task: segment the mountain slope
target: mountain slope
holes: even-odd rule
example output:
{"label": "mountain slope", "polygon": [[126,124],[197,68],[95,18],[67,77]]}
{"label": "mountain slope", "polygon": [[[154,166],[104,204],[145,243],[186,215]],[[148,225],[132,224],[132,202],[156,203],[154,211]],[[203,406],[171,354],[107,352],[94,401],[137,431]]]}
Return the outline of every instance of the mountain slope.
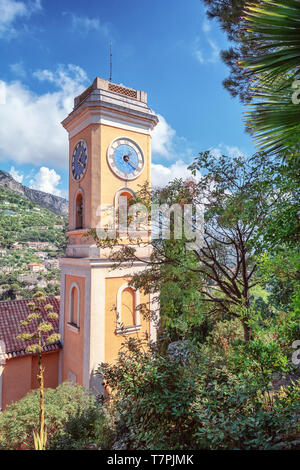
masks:
{"label": "mountain slope", "polygon": [[66,216],[55,214],[51,211],[31,201],[25,196],[0,185],[0,300],[30,298],[38,290],[43,289],[47,295],[59,295],[60,287],[59,259],[64,255],[67,239],[66,232],[68,220]]}
{"label": "mountain slope", "polygon": [[13,191],[25,197],[34,203],[39,205],[57,214],[62,215],[68,215],[68,203],[66,199],[47,193],[29,188],[16,181],[10,174],[0,169],[0,186],[4,187]]}

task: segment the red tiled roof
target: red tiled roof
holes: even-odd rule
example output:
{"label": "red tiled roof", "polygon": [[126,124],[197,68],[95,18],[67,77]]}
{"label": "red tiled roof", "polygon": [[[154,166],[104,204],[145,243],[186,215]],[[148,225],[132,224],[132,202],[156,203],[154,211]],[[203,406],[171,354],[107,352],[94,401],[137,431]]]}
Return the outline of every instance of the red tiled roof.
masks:
{"label": "red tiled roof", "polygon": [[[5,345],[6,359],[28,355],[25,348],[36,341],[25,341],[16,338],[21,331],[33,331],[37,324],[34,322],[26,328],[21,329],[20,324],[21,321],[26,319],[27,315],[31,312],[28,303],[35,300],[29,299],[27,300],[20,300],[0,301],[0,340],[4,341]],[[47,313],[43,307],[47,304],[51,304],[55,313],[59,314],[59,299],[55,297],[49,297],[42,305],[41,313],[46,320]],[[61,349],[61,343],[57,341],[57,343],[50,345],[44,347],[44,351],[51,351]],[[50,320],[54,328],[52,332],[57,334],[59,331],[58,319],[56,320]]]}

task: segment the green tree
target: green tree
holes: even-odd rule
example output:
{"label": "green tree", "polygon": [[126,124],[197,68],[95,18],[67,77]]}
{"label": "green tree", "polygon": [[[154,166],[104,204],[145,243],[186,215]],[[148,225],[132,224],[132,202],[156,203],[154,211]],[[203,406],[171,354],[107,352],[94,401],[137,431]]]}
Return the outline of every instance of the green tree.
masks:
{"label": "green tree", "polygon": [[[166,203],[170,206],[174,203],[183,204],[188,202],[196,206],[205,201],[204,241],[202,246],[197,246],[192,250],[186,250],[186,239],[174,240],[174,234],[169,241],[160,239],[151,242],[152,252],[150,260],[145,262],[147,266],[142,274],[134,276],[132,284],[147,292],[163,292],[162,312],[168,319],[173,315],[180,321],[183,317],[172,307],[173,301],[180,308],[185,304],[185,313],[192,312],[191,321],[198,317],[199,324],[206,317],[213,319],[241,318],[246,342],[251,338],[249,323],[251,312],[251,289],[266,281],[258,272],[260,257],[266,250],[267,240],[265,226],[278,210],[278,201],[284,198],[286,204],[295,207],[293,188],[288,189],[280,178],[281,168],[277,161],[270,161],[267,155],[257,154],[252,157],[229,158],[225,156],[216,159],[208,152],[202,152],[190,167],[193,172],[202,171],[202,176],[197,183],[178,180],[171,183],[165,188],[152,194],[142,190],[137,197],[137,201],[142,201],[150,207],[152,202]],[[120,247],[112,255],[118,263],[140,260],[134,245],[125,245],[119,240],[97,240],[97,233],[92,233],[99,245],[112,245]],[[177,301],[175,283],[182,292],[182,302]],[[144,240],[134,240],[132,244],[145,245]],[[174,276],[174,286],[169,280]],[[294,237],[291,229],[290,240]]]}
{"label": "green tree", "polygon": [[223,61],[228,67],[230,71],[229,77],[223,80],[223,87],[234,97],[238,97],[243,102],[247,102],[251,101],[253,93],[251,82],[247,73],[244,69],[239,66],[239,61],[252,56],[256,57],[261,54],[261,40],[260,35],[256,34],[249,35],[245,29],[244,9],[246,4],[260,4],[261,0],[202,0],[207,8],[206,13],[210,20],[216,19],[220,25],[222,30],[226,33],[231,45],[227,50],[221,51],[221,57]]}

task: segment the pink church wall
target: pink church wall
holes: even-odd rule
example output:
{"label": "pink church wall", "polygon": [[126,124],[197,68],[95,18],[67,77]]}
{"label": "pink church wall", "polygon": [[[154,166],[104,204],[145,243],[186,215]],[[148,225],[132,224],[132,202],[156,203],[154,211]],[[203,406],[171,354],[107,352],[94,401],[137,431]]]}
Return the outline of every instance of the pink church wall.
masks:
{"label": "pink church wall", "polygon": [[[37,356],[27,355],[29,356],[8,359],[4,365],[2,375],[2,409],[6,409],[6,406],[23,398],[30,390],[38,387],[37,377],[38,365],[38,361]],[[50,353],[43,354],[43,364],[45,368],[45,387],[57,388],[58,384],[58,373],[59,357],[60,351],[48,352]]]}

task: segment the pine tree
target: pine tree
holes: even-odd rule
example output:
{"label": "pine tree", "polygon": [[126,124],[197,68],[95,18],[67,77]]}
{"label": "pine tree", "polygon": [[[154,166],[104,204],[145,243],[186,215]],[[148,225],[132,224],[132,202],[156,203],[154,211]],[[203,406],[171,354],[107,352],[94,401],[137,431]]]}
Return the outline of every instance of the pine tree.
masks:
{"label": "pine tree", "polygon": [[209,19],[217,19],[222,29],[226,33],[229,40],[235,44],[228,49],[221,52],[221,57],[224,63],[229,67],[230,73],[228,78],[224,79],[223,85],[233,97],[239,97],[241,102],[250,102],[252,98],[251,82],[247,73],[244,69],[239,66],[239,61],[249,58],[259,56],[261,53],[260,49],[261,43],[259,34],[250,34],[245,30],[244,9],[245,5],[253,3],[258,4],[260,0],[203,0],[204,4],[208,7],[206,12]]}

